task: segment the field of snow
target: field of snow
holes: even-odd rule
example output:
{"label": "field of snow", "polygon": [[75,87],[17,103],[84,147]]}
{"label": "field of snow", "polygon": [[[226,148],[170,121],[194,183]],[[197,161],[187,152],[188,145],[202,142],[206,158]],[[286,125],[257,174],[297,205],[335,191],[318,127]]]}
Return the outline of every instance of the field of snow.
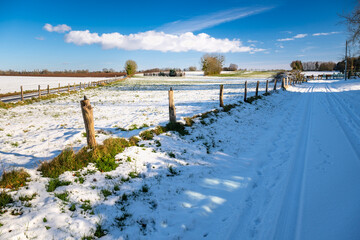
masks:
{"label": "field of snow", "polygon": [[[314,81],[289,88],[287,92],[280,91],[250,104],[244,104],[227,112],[221,112],[202,121],[198,119],[186,136],[170,133],[159,135],[151,141],[142,141],[143,147],[130,147],[116,157],[121,163],[117,169],[106,174],[98,172],[92,164],[75,174],[70,172],[64,173],[60,178],[72,184],[57,188],[54,193],[46,192],[47,178],[43,178],[35,169],[37,161],[52,158],[67,146],[78,148],[85,144],[84,132],[79,101],[85,93],[94,107],[95,126],[99,141],[110,136],[130,136],[138,134],[141,130],[121,131],[117,127],[128,128],[133,124],[154,126],[168,122],[167,90],[172,85],[178,118],[205,112],[218,107],[219,84],[225,84],[224,100],[226,104],[242,100],[244,80],[224,79],[211,80],[202,78],[195,80],[138,77],[124,82],[118,85],[90,90],[69,96],[6,110],[0,110],[1,145],[0,156],[4,166],[22,166],[28,168],[32,180],[27,187],[11,193],[15,199],[25,195],[37,194],[28,204],[17,202],[5,213],[0,216],[0,239],[76,239],[94,235],[99,225],[107,233],[102,239],[360,239],[358,224],[360,220],[360,189],[356,186],[360,179],[360,80],[340,81],[336,80]],[[61,200],[54,195],[65,192],[69,194],[67,202]],[[137,172],[139,177],[124,181],[130,172]],[[251,79],[249,96],[253,95],[255,81]],[[78,181],[79,175],[84,179],[83,184]],[[260,89],[264,91],[264,81]],[[10,213],[20,211],[20,215]]]}
{"label": "field of snow", "polygon": [[62,87],[70,85],[82,83],[88,83],[93,81],[97,81],[106,79],[107,78],[85,77],[40,77],[18,76],[0,76],[0,94],[3,93],[20,92],[20,86],[23,86],[23,91],[30,90],[37,90],[39,84],[42,89],[46,89],[48,84],[52,88],[58,87],[59,82]]}

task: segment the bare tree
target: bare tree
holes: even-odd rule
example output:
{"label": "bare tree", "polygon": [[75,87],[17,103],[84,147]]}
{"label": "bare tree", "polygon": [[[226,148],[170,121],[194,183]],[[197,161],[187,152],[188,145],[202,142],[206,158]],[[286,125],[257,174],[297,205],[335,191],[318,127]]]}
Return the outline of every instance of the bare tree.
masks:
{"label": "bare tree", "polygon": [[137,69],[137,65],[135,61],[131,60],[127,60],[125,64],[125,70],[128,76],[129,74],[130,76],[136,73]]}
{"label": "bare tree", "polygon": [[350,41],[355,42],[360,42],[360,1],[358,1],[358,3],[354,10],[353,10],[350,14],[346,15],[341,16],[345,19],[345,23],[347,24],[348,30],[350,34]]}
{"label": "bare tree", "polygon": [[222,70],[223,64],[225,59],[223,55],[209,54],[205,54],[201,59],[201,64],[203,72],[204,70],[204,75],[213,75],[220,74],[221,70]]}

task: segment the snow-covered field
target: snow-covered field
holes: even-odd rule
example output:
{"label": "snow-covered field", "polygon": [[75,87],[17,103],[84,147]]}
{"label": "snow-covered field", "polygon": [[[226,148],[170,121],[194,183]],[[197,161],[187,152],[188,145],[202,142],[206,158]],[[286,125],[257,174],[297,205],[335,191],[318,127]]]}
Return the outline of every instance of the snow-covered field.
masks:
{"label": "snow-covered field", "polygon": [[[138,78],[129,80],[119,85],[92,90],[69,96],[6,110],[0,110],[1,145],[0,156],[5,166],[23,166],[29,169],[32,180],[27,187],[11,193],[16,200],[19,196],[37,194],[28,204],[18,202],[0,217],[0,239],[77,239],[93,235],[98,225],[107,232],[103,239],[360,239],[358,224],[360,220],[360,188],[356,186],[360,179],[360,81],[314,81],[289,88],[287,92],[280,91],[250,104],[243,104],[227,113],[223,112],[206,119],[201,124],[199,118],[190,130],[190,135],[180,136],[175,133],[167,133],[156,137],[151,141],[142,141],[143,147],[130,147],[116,157],[121,163],[117,169],[106,174],[99,172],[91,165],[77,174],[66,172],[60,179],[71,181],[70,185],[57,188],[54,193],[46,192],[47,178],[43,178],[35,169],[36,161],[54,157],[66,146],[80,147],[85,144],[84,131],[78,100],[86,93],[94,107],[95,128],[105,130],[108,135],[98,133],[98,141],[111,136],[129,136],[138,134],[140,130],[126,132],[115,129],[119,127],[128,128],[133,124],[141,125],[145,123],[154,126],[168,122],[167,90],[171,85],[174,89],[175,101],[178,118],[204,112],[218,107],[219,84],[225,84],[225,104],[242,100],[244,80],[224,79],[211,80],[202,78],[190,81],[179,79]],[[68,201],[62,201],[53,194],[68,192]],[[130,172],[138,172],[140,177],[124,181]],[[255,81],[251,80],[249,96],[253,95]],[[14,209],[21,211],[22,215],[11,215]],[[78,182],[79,176],[85,179],[83,183]]]}
{"label": "snow-covered field", "polygon": [[93,81],[97,81],[106,79],[107,78],[85,77],[45,77],[13,76],[0,76],[0,93],[19,92],[22,85],[24,91],[29,90],[37,90],[39,84],[42,89],[46,89],[48,84],[52,88],[58,87],[58,83],[62,87],[70,85],[82,83],[89,83]]}

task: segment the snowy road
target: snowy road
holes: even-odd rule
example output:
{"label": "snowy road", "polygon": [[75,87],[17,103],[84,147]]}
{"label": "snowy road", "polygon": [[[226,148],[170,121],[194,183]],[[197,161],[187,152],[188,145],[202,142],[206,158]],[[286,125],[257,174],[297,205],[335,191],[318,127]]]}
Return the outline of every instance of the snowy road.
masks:
{"label": "snowy road", "polygon": [[236,225],[229,238],[233,239],[243,237],[245,232],[252,232],[251,237],[255,239],[360,239],[360,231],[358,227],[360,220],[360,188],[358,184],[360,180],[360,135],[359,90],[341,89],[351,84],[341,81],[315,81],[288,89],[295,94],[285,102],[284,117],[280,118],[277,125],[280,131],[271,133],[262,140],[274,143],[264,150],[267,154],[259,154],[253,157],[259,159],[259,163],[261,175],[257,183],[260,187],[258,191],[253,191],[250,195],[254,203],[247,210],[248,217],[246,222],[239,218],[240,225]]}

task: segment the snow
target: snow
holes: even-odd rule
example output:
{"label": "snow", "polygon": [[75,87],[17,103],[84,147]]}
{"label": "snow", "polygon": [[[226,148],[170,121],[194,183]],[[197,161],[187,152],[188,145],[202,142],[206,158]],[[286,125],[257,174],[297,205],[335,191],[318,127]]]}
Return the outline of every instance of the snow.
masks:
{"label": "snow", "polygon": [[97,81],[106,79],[107,78],[87,77],[41,77],[35,76],[37,77],[21,76],[0,76],[0,93],[19,92],[22,85],[24,91],[31,90],[37,90],[39,84],[41,87],[41,89],[46,89],[49,84],[51,89],[57,87],[60,82],[61,87],[68,86],[68,84],[73,85],[75,82],[76,84],[83,83],[88,83],[93,81]]}
{"label": "snow", "polygon": [[[142,141],[143,147],[130,147],[116,157],[121,164],[116,170],[106,173],[99,173],[92,164],[79,172],[86,179],[82,184],[74,181],[77,177],[71,172],[65,173],[59,178],[73,182],[69,185],[56,188],[55,193],[69,192],[69,202],[64,202],[45,190],[48,179],[40,176],[31,165],[41,159],[51,157],[68,144],[78,148],[86,144],[81,135],[83,129],[78,101],[84,92],[54,101],[45,101],[0,112],[3,116],[0,121],[1,147],[1,158],[5,165],[23,166],[27,167],[32,179],[28,187],[11,193],[15,199],[21,195],[38,193],[29,208],[18,203],[9,209],[22,208],[23,214],[19,216],[12,216],[9,211],[0,216],[2,239],[25,239],[33,237],[40,239],[76,239],[93,234],[98,223],[108,232],[102,239],[360,239],[360,232],[358,228],[360,207],[360,189],[356,185],[360,179],[360,128],[360,81],[318,80],[291,87],[286,91],[280,91],[250,104],[242,104],[228,112],[222,112],[201,122],[198,118],[185,137],[170,132],[155,137],[153,141]],[[105,129],[115,136],[127,136],[138,134],[140,130],[125,132],[114,130],[113,124],[123,127],[145,123],[154,126],[168,122],[167,91],[170,85],[174,88],[175,102],[178,118],[218,108],[219,83],[225,83],[225,104],[242,100],[243,80],[209,80],[202,77],[195,81],[162,79],[144,79],[140,77],[116,86],[85,91],[94,107],[96,129]],[[10,141],[26,139],[18,148],[11,148],[4,140]],[[86,200],[90,200],[91,210],[84,211],[80,207]],[[138,172],[141,177],[121,181],[134,171]],[[106,188],[113,193],[106,197],[100,192]],[[71,203],[77,204],[74,213],[68,209]],[[169,172],[170,165],[178,173],[174,175]],[[98,134],[99,141],[110,136]],[[120,200],[125,192],[129,200]],[[251,80],[251,94],[255,81]],[[119,185],[119,190],[114,190],[114,185]],[[141,191],[146,184],[148,191]],[[47,135],[45,142],[39,140]],[[66,129],[59,126],[66,123]],[[53,117],[58,112],[60,117]]]}

